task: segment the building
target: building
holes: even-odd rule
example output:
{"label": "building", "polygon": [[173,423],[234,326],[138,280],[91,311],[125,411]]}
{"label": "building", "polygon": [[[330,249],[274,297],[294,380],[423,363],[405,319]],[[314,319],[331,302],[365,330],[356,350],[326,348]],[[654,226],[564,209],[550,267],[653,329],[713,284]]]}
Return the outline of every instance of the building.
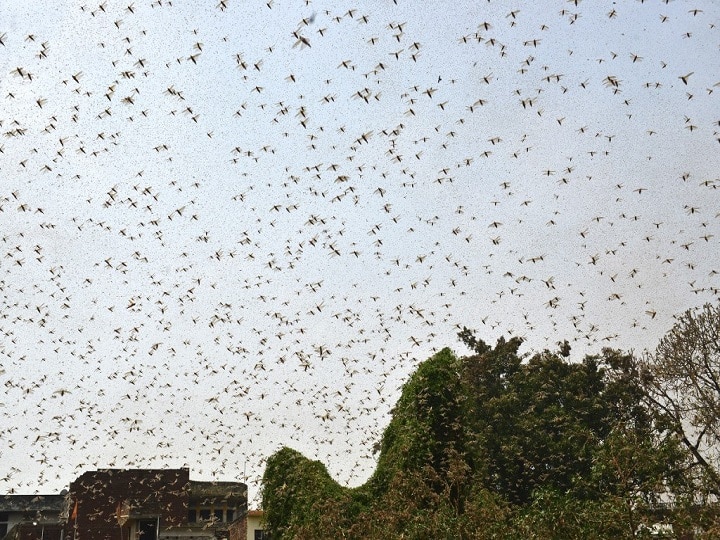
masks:
{"label": "building", "polygon": [[13,530],[17,538],[29,537],[29,531],[39,531],[39,534],[32,533],[32,539],[41,538],[45,540],[61,540],[64,525],[60,519],[60,513],[64,505],[65,493],[49,495],[8,495],[0,496],[0,540]]}
{"label": "building", "polygon": [[0,527],[5,524],[4,540],[242,540],[246,538],[247,485],[239,482],[211,482],[193,481],[189,479],[189,468],[176,469],[105,469],[86,472],[70,484],[69,490],[59,495],[37,496],[8,495],[0,499]]}
{"label": "building", "polygon": [[249,510],[247,513],[247,540],[270,540],[270,536],[263,528],[264,524],[263,519],[263,510]]}

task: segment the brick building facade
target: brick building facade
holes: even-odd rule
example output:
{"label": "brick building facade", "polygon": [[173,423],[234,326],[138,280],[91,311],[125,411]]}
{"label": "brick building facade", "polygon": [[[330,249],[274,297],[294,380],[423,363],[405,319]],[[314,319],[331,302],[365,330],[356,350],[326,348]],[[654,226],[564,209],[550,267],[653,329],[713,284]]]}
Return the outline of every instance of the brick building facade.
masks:
{"label": "brick building facade", "polygon": [[88,471],[71,483],[68,494],[66,538],[74,540],[135,540],[134,536],[141,536],[142,540],[158,540],[160,526],[163,530],[181,527],[188,524],[188,514],[190,483],[188,469],[154,470],[108,470]]}
{"label": "brick building facade", "polygon": [[13,527],[7,533],[5,540],[225,540],[246,537],[247,485],[237,482],[203,482],[190,480],[188,468],[176,469],[105,469],[86,472],[71,483],[68,491],[62,495],[47,496],[53,500],[40,515],[27,510],[22,514],[10,512],[12,504],[18,503],[21,496],[6,496],[4,500],[8,516],[13,515]]}

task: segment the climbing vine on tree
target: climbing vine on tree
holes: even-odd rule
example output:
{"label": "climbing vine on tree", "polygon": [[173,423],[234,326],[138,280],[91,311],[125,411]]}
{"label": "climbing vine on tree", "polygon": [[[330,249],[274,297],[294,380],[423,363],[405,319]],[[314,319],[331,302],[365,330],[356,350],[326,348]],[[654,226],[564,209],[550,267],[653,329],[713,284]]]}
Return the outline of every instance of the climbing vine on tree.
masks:
{"label": "climbing vine on tree", "polygon": [[[637,363],[631,355],[608,349],[597,355],[572,361],[569,343],[562,342],[558,351],[543,351],[532,355],[520,354],[521,338],[500,339],[491,347],[465,327],[458,336],[472,353],[462,357],[445,348],[421,364],[405,385],[380,443],[377,468],[365,485],[352,489],[337,485],[321,463],[309,460],[285,447],[269,459],[264,478],[263,501],[268,529],[275,538],[617,538],[631,538],[660,521],[674,521],[678,530],[692,522],[685,510],[691,508],[698,485],[691,471],[693,460],[677,430],[649,408]],[[658,503],[670,497],[677,503],[672,510]]]}

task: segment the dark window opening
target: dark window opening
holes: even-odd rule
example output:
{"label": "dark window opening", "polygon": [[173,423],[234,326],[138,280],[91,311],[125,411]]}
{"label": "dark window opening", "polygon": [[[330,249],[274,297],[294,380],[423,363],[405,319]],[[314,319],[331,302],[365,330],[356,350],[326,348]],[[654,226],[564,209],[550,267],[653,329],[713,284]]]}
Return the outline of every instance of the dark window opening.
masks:
{"label": "dark window opening", "polygon": [[194,523],[197,521],[196,510],[194,509],[189,509],[188,512],[188,523]]}
{"label": "dark window opening", "polygon": [[223,512],[220,508],[220,510],[215,510],[214,513],[214,517],[216,521],[222,522],[223,520]]}
{"label": "dark window opening", "polygon": [[201,509],[199,512],[200,520],[207,521],[209,521],[210,517],[210,510],[208,509]]}
{"label": "dark window opening", "polygon": [[234,517],[234,512],[232,509],[228,509],[226,512],[226,518],[227,522],[232,522]]}
{"label": "dark window opening", "polygon": [[62,528],[57,526],[43,526],[41,536],[43,540],[62,540]]}
{"label": "dark window opening", "polygon": [[5,512],[0,512],[0,538],[4,537],[8,531],[9,513]]}
{"label": "dark window opening", "polygon": [[157,519],[142,519],[138,521],[138,540],[157,540]]}

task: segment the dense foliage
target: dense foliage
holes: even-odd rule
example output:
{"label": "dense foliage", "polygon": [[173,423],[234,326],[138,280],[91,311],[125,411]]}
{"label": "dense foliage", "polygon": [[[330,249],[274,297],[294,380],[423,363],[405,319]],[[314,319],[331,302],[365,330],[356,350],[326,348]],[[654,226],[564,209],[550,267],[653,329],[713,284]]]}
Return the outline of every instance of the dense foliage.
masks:
{"label": "dense foliage", "polygon": [[702,490],[707,477],[683,439],[684,434],[671,420],[659,413],[647,396],[648,371],[630,355],[607,349],[598,356],[571,362],[567,342],[557,352],[545,351],[526,358],[518,353],[521,339],[500,340],[492,348],[466,329],[458,336],[473,352],[461,358],[446,348],[421,364],[405,386],[381,442],[377,470],[364,486],[352,489],[337,485],[321,463],[309,460],[291,449],[284,448],[269,459],[264,477],[263,500],[267,528],[275,538],[543,538],[633,538],[659,531],[660,523],[672,524],[676,534],[702,526],[706,531],[712,528],[713,514],[697,504],[710,490]]}

